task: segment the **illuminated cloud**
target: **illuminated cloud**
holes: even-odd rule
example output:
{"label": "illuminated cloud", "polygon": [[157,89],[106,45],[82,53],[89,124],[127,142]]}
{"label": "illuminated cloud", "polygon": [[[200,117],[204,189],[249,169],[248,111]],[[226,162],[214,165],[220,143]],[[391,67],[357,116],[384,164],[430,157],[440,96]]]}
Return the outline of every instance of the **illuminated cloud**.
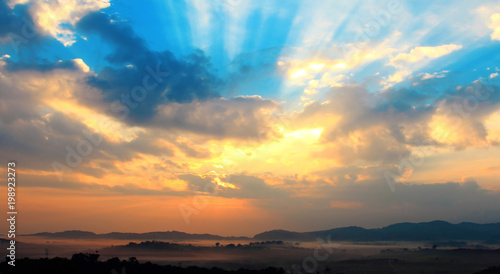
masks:
{"label": "illuminated cloud", "polygon": [[393,74],[385,78],[380,84],[386,85],[385,89],[389,87],[396,83],[401,82],[411,75],[414,70],[422,66],[421,62],[424,64],[432,60],[451,53],[462,48],[462,45],[451,44],[432,47],[416,47],[411,49],[409,53],[400,53],[390,59],[390,64],[396,68],[396,72]]}
{"label": "illuminated cloud", "polygon": [[391,58],[390,62],[395,65],[399,63],[413,63],[418,62],[425,59],[434,59],[450,53],[463,47],[460,45],[450,44],[448,45],[444,45],[433,47],[416,47],[412,49],[409,53],[401,53],[392,58]]}
{"label": "illuminated cloud", "polygon": [[[65,24],[75,25],[82,17],[91,12],[106,8],[110,6],[109,0],[71,0],[62,2],[55,0],[51,1],[31,1],[29,11],[34,21],[36,27],[43,33],[49,34],[66,46],[71,46],[76,40],[75,32]],[[23,5],[29,1],[23,1]]]}
{"label": "illuminated cloud", "polygon": [[493,33],[491,33],[491,39],[494,40],[500,40],[500,13],[496,13],[496,14],[491,15],[491,23],[489,26],[493,31]]}

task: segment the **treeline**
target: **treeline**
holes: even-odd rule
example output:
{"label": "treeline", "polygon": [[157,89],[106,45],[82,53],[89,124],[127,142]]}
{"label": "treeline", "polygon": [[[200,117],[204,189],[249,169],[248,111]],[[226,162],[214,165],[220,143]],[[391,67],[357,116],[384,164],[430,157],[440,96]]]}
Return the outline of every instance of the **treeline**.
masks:
{"label": "treeline", "polygon": [[165,273],[174,274],[285,274],[284,269],[271,267],[260,270],[253,270],[241,269],[234,271],[230,271],[219,268],[202,268],[194,266],[187,267],[173,266],[162,266],[148,262],[144,263],[140,263],[134,256],[126,260],[120,260],[117,256],[106,261],[99,261],[99,254],[88,254],[80,253],[73,255],[71,259],[63,258],[53,258],[31,259],[27,258],[16,260],[16,266],[11,266],[5,261],[0,264],[0,273],[10,274],[11,273],[25,273],[29,274],[38,273],[65,274],[155,274]]}
{"label": "treeline", "polygon": [[191,244],[181,244],[159,241],[147,241],[139,243],[130,242],[129,244],[120,246],[115,246],[113,247],[122,248],[149,249],[160,250],[179,250],[194,249],[198,250],[203,249],[209,249],[214,247],[221,248],[265,248],[270,246],[281,245],[285,245],[284,241],[272,241],[252,242],[248,244],[235,244],[231,243],[229,244],[223,245],[217,242],[214,246],[206,247],[208,246],[194,246]]}

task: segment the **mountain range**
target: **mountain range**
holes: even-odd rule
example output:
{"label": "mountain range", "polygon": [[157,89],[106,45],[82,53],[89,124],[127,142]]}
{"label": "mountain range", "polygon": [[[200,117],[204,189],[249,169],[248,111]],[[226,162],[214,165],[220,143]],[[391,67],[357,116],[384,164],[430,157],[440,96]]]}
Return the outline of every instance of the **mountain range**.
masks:
{"label": "mountain range", "polygon": [[500,223],[480,224],[465,222],[457,224],[452,224],[445,221],[430,221],[432,222],[410,223],[397,223],[381,228],[366,229],[361,227],[354,226],[337,228],[326,230],[307,232],[296,232],[284,230],[272,230],[257,234],[253,238],[247,237],[227,237],[210,234],[192,234],[176,231],[155,232],[141,233],[129,233],[115,232],[103,234],[98,234],[91,232],[76,230],[52,233],[46,232],[27,235],[54,238],[77,239],[96,239],[149,240],[271,240],[294,241],[315,241],[319,238],[332,241],[432,241],[453,240],[486,241],[490,243],[500,243]]}

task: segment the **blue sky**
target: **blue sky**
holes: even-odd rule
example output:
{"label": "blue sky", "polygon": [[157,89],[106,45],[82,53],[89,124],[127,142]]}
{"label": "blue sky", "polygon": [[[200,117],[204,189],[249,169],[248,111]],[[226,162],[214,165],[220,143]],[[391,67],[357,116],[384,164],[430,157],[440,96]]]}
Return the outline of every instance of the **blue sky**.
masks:
{"label": "blue sky", "polygon": [[[498,1],[256,1],[236,0],[142,1],[84,0],[59,1],[2,0],[0,4],[0,153],[25,165],[27,195],[38,201],[26,204],[29,223],[46,231],[78,226],[99,232],[125,224],[128,216],[118,214],[107,226],[90,222],[81,208],[58,209],[59,218],[50,224],[42,220],[51,212],[38,209],[51,199],[50,191],[56,191],[64,204],[76,196],[83,203],[105,207],[104,220],[130,204],[136,205],[130,214],[139,214],[143,205],[155,206],[161,212],[129,230],[140,231],[169,228],[193,232],[220,232],[224,234],[249,234],[276,227],[299,230],[324,229],[342,225],[378,226],[400,221],[423,221],[434,220],[491,222],[500,218],[499,192],[500,96],[498,92],[500,61],[500,5]],[[193,206],[192,198],[205,195],[210,201],[207,211],[189,216],[196,225],[189,225],[181,205]],[[81,219],[62,220],[71,215],[70,209],[81,213]],[[234,231],[227,230],[223,224],[240,222]],[[211,194],[204,190],[204,184],[221,190]]]}
{"label": "blue sky", "polygon": [[[466,1],[449,3],[429,3],[417,5],[405,2],[368,2],[361,4],[355,1],[325,2],[312,2],[290,1],[285,5],[275,1],[258,1],[228,0],[211,3],[195,1],[150,1],[143,3],[128,1],[111,2],[109,7],[98,10],[111,18],[130,27],[135,34],[141,38],[150,50],[159,52],[167,50],[178,56],[187,56],[195,49],[201,49],[210,60],[217,75],[226,80],[237,74],[242,63],[254,67],[255,73],[250,85],[241,84],[236,93],[248,95],[255,93],[270,97],[289,93],[278,88],[285,78],[265,71],[273,71],[280,57],[294,60],[317,58],[335,58],[350,52],[340,52],[338,48],[352,43],[358,48],[376,48],[384,43],[405,53],[417,46],[435,47],[450,44],[461,45],[462,49],[451,53],[437,61],[428,63],[415,69],[412,73],[432,73],[444,70],[471,72],[476,69],[477,73],[468,79],[489,74],[486,68],[495,69],[498,60],[486,52],[498,50],[489,37],[492,30],[488,25],[488,18],[481,9],[496,7],[495,1],[483,2],[481,6]],[[61,60],[81,58],[94,72],[109,64],[103,58],[113,50],[99,35],[88,35],[80,33],[62,19],[61,25],[72,31],[71,46],[64,47],[55,37],[48,37],[35,49],[22,48],[18,57],[10,45],[4,45],[2,49],[14,58],[29,58],[28,62],[54,62]],[[387,65],[389,54],[346,71],[346,74],[356,72],[350,81],[362,82],[377,73],[379,77],[389,77],[395,68]],[[361,33],[370,33],[370,27],[373,32],[368,38],[366,45],[357,42]],[[394,4],[397,12],[392,14],[388,8]],[[27,7],[19,5],[14,8],[20,12]],[[467,66],[471,60],[475,61],[472,66]],[[380,89],[381,85],[374,85],[374,89]]]}
{"label": "blue sky", "polygon": [[[356,1],[316,2],[290,1],[285,4],[275,1],[264,1],[223,0],[211,3],[200,1],[149,1],[145,3],[129,1],[119,1],[103,4],[103,8],[95,12],[105,13],[112,20],[131,28],[132,32],[143,40],[149,51],[170,51],[176,56],[185,56],[200,48],[210,60],[215,74],[233,87],[229,96],[258,94],[270,98],[298,99],[304,85],[286,85],[287,81],[276,67],[279,60],[296,61],[300,60],[349,58],[359,48],[367,51],[390,48],[397,49],[341,72],[349,78],[348,82],[363,83],[377,74],[377,79],[371,82],[370,89],[379,90],[385,86],[380,80],[391,76],[396,70],[394,66],[388,65],[390,57],[400,52],[405,53],[416,47],[435,47],[452,44],[462,46],[459,50],[453,50],[437,60],[428,60],[411,68],[411,73],[404,80],[419,73],[433,73],[445,70],[464,73],[466,78],[459,77],[467,82],[490,74],[488,68],[494,70],[498,67],[495,52],[498,46],[490,37],[493,30],[489,25],[487,11],[498,6],[495,1],[485,1],[480,5],[466,1],[417,4],[397,1],[369,1],[362,4]],[[70,22],[70,18],[60,18],[60,27],[71,32],[70,38],[44,37],[36,47],[21,47],[19,54],[15,54],[11,45],[5,44],[2,48],[11,58],[40,63],[80,58],[95,72],[110,64],[104,58],[114,50],[100,35],[80,33]],[[28,4],[13,7],[19,16],[27,8]],[[241,74],[242,66],[252,71],[250,76]],[[71,41],[71,45],[65,46],[59,43],[64,40]]]}

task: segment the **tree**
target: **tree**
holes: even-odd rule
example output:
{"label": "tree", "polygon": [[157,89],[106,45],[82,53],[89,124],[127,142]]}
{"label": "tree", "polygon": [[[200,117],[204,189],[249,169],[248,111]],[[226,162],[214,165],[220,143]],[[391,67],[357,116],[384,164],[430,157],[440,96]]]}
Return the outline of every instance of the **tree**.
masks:
{"label": "tree", "polygon": [[128,260],[128,262],[134,265],[140,264],[139,263],[136,257],[130,257]]}

